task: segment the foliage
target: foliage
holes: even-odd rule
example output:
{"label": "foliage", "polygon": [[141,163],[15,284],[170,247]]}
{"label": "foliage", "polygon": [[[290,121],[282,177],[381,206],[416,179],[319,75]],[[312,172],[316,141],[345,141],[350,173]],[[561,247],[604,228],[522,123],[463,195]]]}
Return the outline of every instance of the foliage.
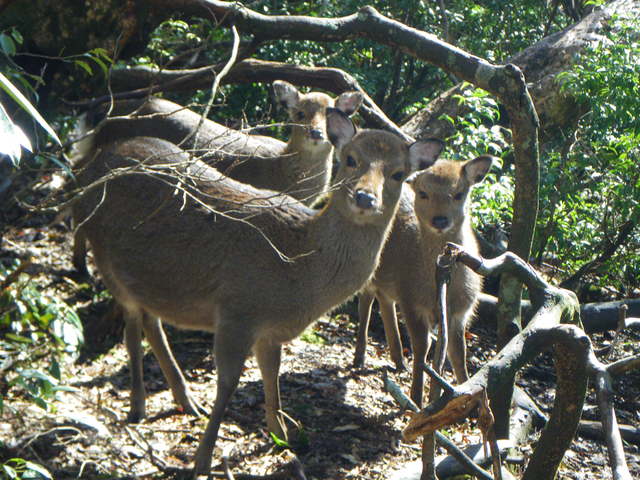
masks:
{"label": "foliage", "polygon": [[60,365],[67,357],[76,355],[83,340],[82,327],[77,313],[59,298],[43,293],[35,282],[25,274],[15,275],[18,264],[10,268],[0,267],[0,284],[9,282],[0,294],[0,369],[3,373],[3,380],[0,384],[0,408],[10,392],[14,395],[22,395],[43,409],[50,409],[58,391],[71,389],[62,384],[62,374]]}
{"label": "foliage", "polygon": [[447,140],[448,145],[447,150],[449,157],[461,161],[470,160],[480,155],[489,153],[499,158],[498,164],[494,165],[484,181],[475,187],[472,193],[473,217],[477,228],[483,230],[488,227],[498,226],[505,230],[511,222],[513,197],[513,169],[511,164],[503,162],[501,157],[508,156],[510,149],[508,142],[510,132],[499,125],[500,114],[497,103],[488,93],[480,89],[464,88],[462,94],[457,96],[457,100],[469,109],[469,113],[455,119],[444,117],[456,126],[456,133]]}
{"label": "foliage", "polygon": [[36,463],[19,458],[12,458],[0,464],[0,477],[8,480],[19,479],[25,480],[38,479],[51,479],[53,478],[46,468]]}
{"label": "foliage", "polygon": [[[13,59],[24,40],[21,34],[15,27],[7,31],[0,32],[0,52],[4,58],[3,67],[0,73],[0,89],[39,126],[60,146],[62,145],[58,136],[52,127],[32,104],[38,101],[37,87],[44,83],[42,76],[27,74]],[[0,98],[0,143],[0,153],[8,156],[14,166],[17,166],[22,156],[22,147],[31,153],[33,148],[30,140],[23,130],[11,117],[7,111],[9,102]],[[72,62],[78,67],[91,75],[93,71],[88,62],[90,60],[97,63],[106,77],[109,58],[103,49],[98,48],[79,56],[67,57],[65,61]],[[21,87],[24,93],[17,86]]]}
{"label": "foliage", "polygon": [[300,337],[301,340],[307,343],[321,345],[326,344],[326,340],[315,331],[314,330],[314,326],[312,325],[303,332]]}
{"label": "foliage", "polygon": [[[347,42],[323,43],[308,41],[284,42],[268,42],[261,45],[254,56],[263,59],[304,65],[342,68],[354,77],[391,119],[399,123],[430,99],[456,82],[439,69],[388,47],[362,38]],[[471,3],[460,0],[447,2],[444,13],[436,3],[419,0],[402,0],[395,2],[376,0],[368,3],[384,14],[442,38],[447,38],[458,46],[491,60],[501,61],[543,37],[545,20],[550,12],[545,4],[531,0],[520,2],[512,8],[504,9],[502,3],[495,0]],[[188,25],[181,20],[169,20],[155,30],[146,53],[133,62],[167,68],[182,68],[220,62],[228,55],[229,41],[224,41],[228,33],[203,20],[192,22]],[[237,119],[246,116],[250,124],[261,123],[268,116],[273,119],[270,109],[268,90],[264,84],[228,85],[220,89],[224,99],[222,109],[214,111],[215,120],[224,122],[224,118]],[[322,2],[264,2],[252,7],[263,14],[308,15],[318,17],[336,17],[354,14],[364,3],[358,0],[342,2],[330,0]],[[192,98],[176,97],[184,103],[206,101],[206,92],[199,92]],[[568,20],[559,14],[552,30],[566,26]],[[284,113],[275,119],[284,121]]]}
{"label": "foliage", "polygon": [[600,43],[587,51],[581,61],[575,64],[573,69],[559,76],[563,89],[572,94],[588,113],[577,121],[577,129],[546,155],[543,161],[540,222],[542,226],[536,242],[538,258],[548,257],[571,273],[584,263],[592,260],[615,241],[622,226],[629,221],[636,226],[630,238],[597,271],[601,284],[622,293],[629,293],[638,286],[640,271],[640,234],[636,225],[640,222],[640,174],[637,166],[640,151],[640,66],[637,61],[640,54],[640,44],[637,33],[640,23],[638,19],[622,21],[618,19],[614,27]]}

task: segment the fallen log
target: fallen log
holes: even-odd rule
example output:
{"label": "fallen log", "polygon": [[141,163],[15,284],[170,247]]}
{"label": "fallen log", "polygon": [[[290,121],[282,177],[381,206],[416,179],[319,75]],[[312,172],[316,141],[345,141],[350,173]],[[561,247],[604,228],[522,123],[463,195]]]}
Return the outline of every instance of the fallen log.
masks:
{"label": "fallen log", "polygon": [[[627,314],[630,316],[626,319],[626,328],[640,329],[640,299],[622,299],[624,300],[596,303],[588,303],[580,305],[580,316],[585,332],[589,334],[602,332],[616,330],[618,325],[618,311],[622,305],[626,305],[628,308]],[[481,294],[477,312],[477,317],[478,321],[491,325],[495,325],[497,312],[498,299],[494,296],[483,293]],[[522,309],[523,325],[528,324],[534,312],[530,301],[526,300],[522,300]]]}

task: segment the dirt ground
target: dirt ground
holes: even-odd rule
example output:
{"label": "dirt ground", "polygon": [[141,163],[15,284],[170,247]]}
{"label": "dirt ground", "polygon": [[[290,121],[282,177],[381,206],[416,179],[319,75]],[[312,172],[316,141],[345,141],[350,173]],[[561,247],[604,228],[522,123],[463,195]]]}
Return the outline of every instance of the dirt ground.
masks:
{"label": "dirt ground", "polygon": [[[103,288],[97,279],[87,286],[72,272],[70,262],[71,236],[65,225],[46,226],[50,218],[36,216],[5,229],[0,246],[0,262],[30,254],[34,262],[28,272],[43,289],[55,289],[79,310],[85,328],[86,344],[79,358],[65,366],[67,383],[78,391],[60,393],[56,411],[46,412],[16,396],[6,398],[0,425],[0,436],[6,448],[0,451],[0,462],[17,455],[41,463],[58,479],[175,478],[172,467],[187,468],[207,420],[178,413],[157,363],[148,349],[144,361],[146,385],[148,390],[147,419],[136,425],[124,423],[128,407],[128,369],[125,349],[122,344],[122,324],[105,318],[109,300],[96,294]],[[351,367],[356,327],[352,302],[339,313],[318,321],[309,332],[284,347],[281,381],[283,405],[290,418],[291,441],[308,479],[385,479],[408,463],[420,459],[420,442],[408,444],[401,440],[401,432],[409,418],[383,388],[383,372],[392,366],[385,352],[381,322],[374,320],[365,369],[355,370]],[[261,475],[275,472],[290,459],[291,453],[276,446],[266,433],[262,409],[263,395],[259,372],[253,357],[247,362],[241,381],[228,409],[214,454],[214,466],[219,469],[223,451],[234,473]],[[176,355],[198,400],[209,409],[215,396],[215,370],[211,335],[169,329],[168,333]],[[605,443],[577,437],[566,455],[558,479],[611,479]],[[554,398],[554,375],[551,355],[545,355],[523,371],[518,383],[532,395],[544,412],[549,412]],[[618,422],[640,427],[640,371],[626,376],[616,385]],[[469,334],[469,361],[471,373],[493,356],[494,335],[490,329],[476,323]],[[444,432],[459,446],[480,442],[480,436],[473,420]],[[626,332],[613,358],[640,353],[639,335]],[[515,461],[510,467],[517,474],[535,446],[535,438],[531,445],[516,449],[508,456]],[[633,478],[640,478],[640,455],[638,445],[624,444]],[[591,389],[582,418],[597,420],[599,415]],[[408,392],[410,373],[389,371],[390,377]],[[598,348],[612,341],[609,334],[593,338]]]}

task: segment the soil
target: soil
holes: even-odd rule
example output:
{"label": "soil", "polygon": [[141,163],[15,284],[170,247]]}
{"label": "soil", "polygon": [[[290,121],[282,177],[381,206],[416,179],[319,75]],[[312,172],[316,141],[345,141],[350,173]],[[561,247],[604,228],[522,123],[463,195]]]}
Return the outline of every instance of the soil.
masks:
{"label": "soil", "polygon": [[[51,216],[23,212],[12,216],[1,237],[0,261],[5,262],[30,255],[33,263],[26,271],[43,291],[54,291],[78,310],[85,328],[86,342],[79,357],[63,366],[65,382],[77,390],[59,393],[54,410],[46,411],[27,401],[17,388],[6,397],[0,424],[0,463],[12,457],[21,457],[44,465],[58,479],[178,478],[177,469],[187,469],[207,420],[178,412],[155,359],[148,349],[144,360],[148,418],[138,424],[125,423],[129,399],[127,355],[122,343],[122,323],[108,316],[109,301],[94,269],[91,281],[82,280],[71,270],[71,233],[63,223],[53,223]],[[405,443],[400,435],[409,418],[383,388],[384,371],[407,392],[410,384],[410,373],[393,371],[385,349],[381,323],[374,318],[365,369],[352,369],[356,322],[353,301],[335,313],[318,321],[304,336],[284,346],[281,380],[283,407],[290,418],[291,445],[309,479],[389,479],[395,471],[420,458],[421,442]],[[214,469],[222,471],[221,458],[224,453],[232,472],[259,475],[277,472],[293,457],[289,450],[276,446],[265,430],[262,408],[263,396],[259,372],[254,358],[248,359],[239,387],[230,404],[222,426],[214,454]],[[211,335],[167,329],[172,346],[198,401],[210,409],[215,395],[215,369]],[[605,443],[577,436],[566,454],[558,479],[612,479]],[[554,375],[551,355],[543,355],[522,372],[518,382],[548,414],[554,399]],[[640,371],[625,376],[617,384],[616,409],[619,423],[640,427]],[[495,338],[493,330],[477,322],[468,337],[470,372],[475,371],[495,354]],[[459,446],[481,442],[474,419],[446,430],[447,435]],[[625,331],[611,359],[640,353],[639,334]],[[535,445],[535,437],[531,444],[511,451],[509,468],[518,475]],[[640,457],[638,445],[625,443],[626,458],[634,478],[640,478]],[[599,419],[593,390],[589,390],[583,418],[595,420]],[[611,342],[612,335],[598,335],[593,340],[598,349]]]}

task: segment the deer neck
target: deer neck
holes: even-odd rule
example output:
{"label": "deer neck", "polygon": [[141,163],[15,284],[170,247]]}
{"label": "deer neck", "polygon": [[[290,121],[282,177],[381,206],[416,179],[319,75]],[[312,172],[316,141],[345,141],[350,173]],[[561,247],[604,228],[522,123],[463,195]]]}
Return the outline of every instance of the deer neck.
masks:
{"label": "deer neck", "polygon": [[313,197],[328,190],[331,175],[333,147],[326,141],[316,143],[308,139],[305,133],[295,129],[280,158],[280,169],[285,180],[292,187],[291,192],[294,197],[301,199]]}
{"label": "deer neck", "polygon": [[317,255],[315,261],[322,263],[323,267],[315,270],[321,272],[314,281],[317,291],[327,295],[328,304],[336,305],[341,303],[368,282],[378,265],[382,249],[390,230],[395,209],[392,209],[374,222],[356,222],[352,213],[348,212],[346,208],[340,208],[334,194],[325,208],[314,219],[309,230],[309,237],[316,246]]}

